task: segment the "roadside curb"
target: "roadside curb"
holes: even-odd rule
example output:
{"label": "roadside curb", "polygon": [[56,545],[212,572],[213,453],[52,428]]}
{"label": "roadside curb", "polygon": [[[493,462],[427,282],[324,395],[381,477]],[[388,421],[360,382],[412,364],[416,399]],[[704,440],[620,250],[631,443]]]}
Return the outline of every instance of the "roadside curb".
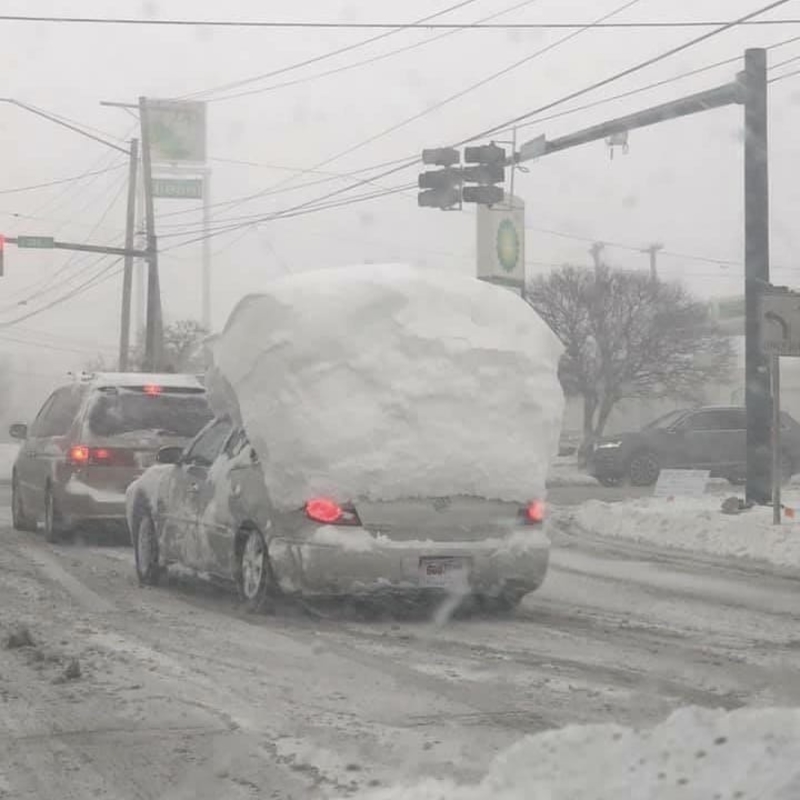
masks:
{"label": "roadside curb", "polygon": [[634,560],[641,556],[658,557],[661,561],[695,569],[701,566],[708,566],[739,573],[744,577],[754,576],[780,578],[800,582],[800,570],[740,556],[719,556],[703,551],[666,545],[660,545],[621,537],[605,536],[589,529],[576,521],[574,515],[569,512],[560,513],[556,512],[552,516],[553,526],[552,539],[562,538],[566,542],[572,541],[591,546],[593,543],[605,551],[616,551]]}

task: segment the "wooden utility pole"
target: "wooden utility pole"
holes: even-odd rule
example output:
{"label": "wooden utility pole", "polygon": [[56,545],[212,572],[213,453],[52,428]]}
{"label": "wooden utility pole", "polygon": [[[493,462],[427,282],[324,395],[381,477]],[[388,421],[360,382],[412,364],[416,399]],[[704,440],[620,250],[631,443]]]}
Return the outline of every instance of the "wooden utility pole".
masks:
{"label": "wooden utility pole", "polygon": [[657,254],[663,249],[664,245],[659,243],[655,243],[646,248],[642,252],[649,254],[650,262],[650,273],[651,279],[654,283],[658,280],[657,261]]}
{"label": "wooden utility pole", "polygon": [[139,106],[141,129],[143,180],[144,184],[146,243],[148,270],[146,328],[145,337],[145,370],[154,371],[160,368],[162,327],[157,242],[155,227],[155,214],[152,187],[152,169],[149,130],[149,111],[146,97],[139,97]]}
{"label": "wooden utility pole", "polygon": [[599,272],[602,267],[602,258],[601,258],[605,245],[601,242],[595,242],[590,249],[590,253],[593,259],[595,272]]}
{"label": "wooden utility pole", "polygon": [[[134,256],[129,252],[125,255],[123,281],[119,361],[119,368],[120,372],[126,372],[129,367],[131,313],[131,302]],[[139,145],[138,139],[134,138],[130,144],[130,154],[125,244],[126,250],[132,251],[134,243],[137,190],[137,173],[138,169]]]}

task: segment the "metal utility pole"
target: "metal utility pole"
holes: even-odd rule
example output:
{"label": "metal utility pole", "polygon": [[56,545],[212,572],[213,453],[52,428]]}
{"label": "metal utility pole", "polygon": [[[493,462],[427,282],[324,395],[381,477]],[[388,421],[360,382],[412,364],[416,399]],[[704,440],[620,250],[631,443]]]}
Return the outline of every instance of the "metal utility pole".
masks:
{"label": "metal utility pole", "polygon": [[642,251],[643,252],[649,254],[650,262],[650,271],[651,279],[654,283],[658,280],[657,263],[657,253],[663,249],[664,245],[657,242],[656,244],[652,244],[647,248]]}
{"label": "metal utility pole", "polygon": [[[119,361],[119,368],[120,372],[126,372],[129,367],[131,313],[131,302],[134,259],[130,252],[125,255],[123,281]],[[136,216],[138,153],[138,139],[134,138],[130,144],[130,154],[125,244],[126,250],[131,251],[134,245],[135,224]]]}
{"label": "metal utility pole", "polygon": [[745,53],[745,69],[742,78],[745,112],[745,176],[745,399],[747,418],[747,470],[746,499],[761,505],[770,501],[770,379],[767,360],[760,348],[759,300],[762,290],[769,282],[769,218],[766,51],[762,49],[748,49]]}
{"label": "metal utility pole", "polygon": [[602,261],[601,257],[605,246],[602,242],[595,242],[592,246],[589,251],[593,259],[594,267],[596,273],[600,271],[602,267]]}
{"label": "metal utility pole", "polygon": [[154,371],[160,367],[162,327],[157,242],[155,227],[155,214],[152,187],[152,170],[149,134],[149,114],[146,97],[139,97],[142,144],[142,157],[145,209],[145,223],[147,239],[146,247],[148,268],[147,305],[144,366],[145,370]]}
{"label": "metal utility pole", "polygon": [[745,71],[732,82],[593,126],[553,140],[540,136],[522,145],[512,158],[518,163],[633,130],[731,105],[744,105],[745,129],[745,352],[745,398],[747,421],[747,468],[746,499],[754,503],[765,504],[770,502],[770,378],[767,360],[760,350],[759,300],[763,290],[769,283],[769,224],[766,50],[759,48],[745,50]]}

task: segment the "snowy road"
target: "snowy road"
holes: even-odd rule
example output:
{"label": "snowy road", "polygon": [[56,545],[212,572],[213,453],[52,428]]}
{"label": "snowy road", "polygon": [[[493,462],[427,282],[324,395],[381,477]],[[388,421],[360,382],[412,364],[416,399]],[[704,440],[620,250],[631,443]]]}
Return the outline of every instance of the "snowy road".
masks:
{"label": "snowy road", "polygon": [[[95,544],[50,547],[39,537],[10,531],[8,506],[0,508],[0,625],[4,636],[17,625],[28,625],[36,646],[0,651],[0,798],[235,798],[345,795],[354,789],[429,775],[473,777],[483,772],[492,756],[526,733],[580,721],[652,722],[679,706],[800,705],[800,630],[797,613],[799,581],[708,559],[694,562],[688,557],[559,535],[547,584],[514,617],[457,621],[440,626],[421,622],[361,622],[326,610],[322,617],[289,608],[272,617],[241,616],[231,595],[190,577],[175,579],[167,589],[141,590],[135,583],[129,549]],[[64,680],[72,656],[80,663],[80,679]]]}

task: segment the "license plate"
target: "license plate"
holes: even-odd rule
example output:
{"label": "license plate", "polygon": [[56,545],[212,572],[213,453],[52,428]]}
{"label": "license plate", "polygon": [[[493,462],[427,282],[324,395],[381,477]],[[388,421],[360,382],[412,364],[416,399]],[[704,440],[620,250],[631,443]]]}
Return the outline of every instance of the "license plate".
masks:
{"label": "license plate", "polygon": [[419,562],[420,584],[425,587],[450,589],[456,590],[468,588],[471,568],[470,560],[466,558],[454,557],[422,557]]}

